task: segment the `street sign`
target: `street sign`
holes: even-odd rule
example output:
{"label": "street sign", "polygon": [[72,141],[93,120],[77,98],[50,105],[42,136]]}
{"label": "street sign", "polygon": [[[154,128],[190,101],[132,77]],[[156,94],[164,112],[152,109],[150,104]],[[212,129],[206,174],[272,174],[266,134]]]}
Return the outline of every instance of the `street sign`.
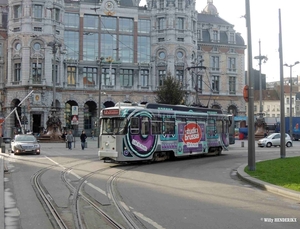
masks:
{"label": "street sign", "polygon": [[74,115],[72,118],[71,123],[71,125],[78,125],[78,115]]}
{"label": "street sign", "polygon": [[77,115],[78,117],[78,106],[72,106],[72,115]]}

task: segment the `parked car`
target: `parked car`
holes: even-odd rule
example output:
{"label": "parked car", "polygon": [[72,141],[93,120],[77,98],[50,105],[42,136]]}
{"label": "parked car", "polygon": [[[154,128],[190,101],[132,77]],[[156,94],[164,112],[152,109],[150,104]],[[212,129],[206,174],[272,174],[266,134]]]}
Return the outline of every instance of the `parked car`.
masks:
{"label": "parked car", "polygon": [[[258,140],[258,145],[259,147],[263,147],[280,146],[281,142],[281,134],[279,133],[273,133],[262,139]],[[285,143],[286,147],[290,147],[294,144],[292,144],[292,140],[288,134],[285,134]]]}
{"label": "parked car", "polygon": [[15,155],[23,153],[31,153],[40,154],[40,145],[38,141],[35,137],[36,136],[25,134],[19,134],[14,137],[11,142],[11,150]]}

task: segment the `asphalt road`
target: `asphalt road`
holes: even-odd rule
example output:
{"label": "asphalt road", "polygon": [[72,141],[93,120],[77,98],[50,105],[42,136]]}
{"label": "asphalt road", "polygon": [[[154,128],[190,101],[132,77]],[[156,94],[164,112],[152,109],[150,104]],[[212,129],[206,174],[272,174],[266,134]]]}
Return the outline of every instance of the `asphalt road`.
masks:
{"label": "asphalt road", "polygon": [[[236,171],[239,166],[247,163],[248,153],[247,141],[244,141],[244,148],[241,141],[237,140],[235,145],[231,145],[220,157],[212,156],[143,165],[122,174],[118,179],[116,185],[121,197],[124,206],[136,216],[146,228],[160,228],[180,229],[209,228],[216,229],[221,228],[300,228],[300,202],[285,197],[279,196],[257,188],[239,179]],[[22,155],[18,156],[10,155],[5,155],[5,160],[8,164],[9,172],[5,174],[4,192],[5,198],[5,216],[6,228],[18,228],[27,229],[52,228],[45,212],[36,197],[31,185],[31,176],[40,169],[55,163],[59,164],[73,158],[86,158],[97,154],[97,141],[89,140],[87,149],[82,151],[77,143],[75,149],[71,150],[66,149],[64,144],[42,144],[42,150],[41,155]],[[280,157],[280,148],[261,148],[255,147],[256,160],[266,160]],[[287,149],[287,156],[300,156],[299,148],[300,142],[294,142],[294,147]],[[285,220],[296,220],[296,222],[274,222]],[[99,160],[99,167],[107,165]],[[82,172],[86,168],[82,167]]]}

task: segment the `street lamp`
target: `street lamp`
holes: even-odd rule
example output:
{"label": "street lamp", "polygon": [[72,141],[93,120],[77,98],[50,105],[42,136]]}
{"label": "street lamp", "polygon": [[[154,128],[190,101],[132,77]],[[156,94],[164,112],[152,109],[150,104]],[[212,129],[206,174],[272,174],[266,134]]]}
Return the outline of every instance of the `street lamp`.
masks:
{"label": "street lamp", "polygon": [[290,68],[290,113],[289,122],[290,134],[291,138],[293,138],[292,136],[293,132],[292,121],[292,67],[300,63],[299,61],[297,61],[292,65],[285,64],[283,65]]}
{"label": "street lamp", "polygon": [[55,115],[56,107],[56,88],[57,76],[56,57],[57,49],[61,47],[62,46],[61,43],[60,43],[56,41],[52,41],[47,44],[48,46],[52,47],[53,59],[53,91],[53,106],[52,108],[53,116]]}
{"label": "street lamp", "polygon": [[261,70],[261,63],[263,59],[265,64],[268,59],[266,56],[262,56],[261,53],[261,42],[259,39],[259,56],[255,56],[254,59],[258,59],[259,61],[259,87],[260,97],[260,101],[259,110],[261,118],[262,116],[262,111],[263,113],[262,104],[262,87]]}
{"label": "street lamp", "polygon": [[100,147],[100,141],[99,137],[101,128],[100,125],[101,106],[101,94],[102,78],[102,63],[104,59],[104,57],[100,57],[97,61],[99,65],[99,77],[98,81],[99,85],[98,104],[98,128],[99,130],[97,140],[98,138],[98,142],[97,145],[99,149]]}

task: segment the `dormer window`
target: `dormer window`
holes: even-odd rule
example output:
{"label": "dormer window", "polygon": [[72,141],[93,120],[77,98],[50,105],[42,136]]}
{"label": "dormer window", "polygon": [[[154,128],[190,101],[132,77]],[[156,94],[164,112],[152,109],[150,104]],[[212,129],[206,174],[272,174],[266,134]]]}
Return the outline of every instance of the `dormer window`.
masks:
{"label": "dormer window", "polygon": [[213,33],[213,40],[214,42],[218,42],[219,40],[219,32],[216,30],[214,30]]}

